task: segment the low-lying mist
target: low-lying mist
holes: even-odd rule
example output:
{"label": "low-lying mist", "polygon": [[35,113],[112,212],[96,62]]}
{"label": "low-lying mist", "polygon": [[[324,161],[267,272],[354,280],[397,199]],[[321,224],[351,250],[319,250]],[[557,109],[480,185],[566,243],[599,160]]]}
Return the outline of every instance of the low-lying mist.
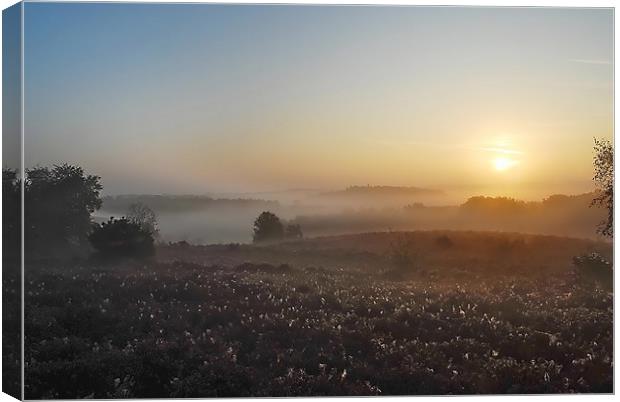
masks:
{"label": "low-lying mist", "polygon": [[458,203],[441,191],[412,188],[380,187],[351,187],[339,192],[324,192],[309,190],[294,190],[286,192],[239,194],[226,194],[210,196],[182,196],[164,195],[156,196],[134,195],[104,197],[102,207],[95,215],[95,220],[104,220],[111,216],[123,216],[131,203],[140,202],[150,207],[157,214],[161,239],[165,242],[186,241],[193,244],[243,243],[252,242],[253,222],[262,211],[270,211],[279,216],[281,220],[300,224],[305,237],[394,230],[476,230],[533,233],[573,237],[596,238],[596,227],[605,217],[605,210],[590,206],[593,192],[575,196],[554,195],[537,202],[528,202],[501,197],[473,197]]}

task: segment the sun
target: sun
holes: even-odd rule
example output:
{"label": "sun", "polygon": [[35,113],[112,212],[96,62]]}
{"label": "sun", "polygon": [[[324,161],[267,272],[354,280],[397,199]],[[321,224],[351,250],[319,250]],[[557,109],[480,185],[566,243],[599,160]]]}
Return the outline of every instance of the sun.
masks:
{"label": "sun", "polygon": [[495,170],[500,171],[504,171],[512,167],[517,164],[517,161],[507,157],[498,157],[492,160],[493,167],[494,165]]}

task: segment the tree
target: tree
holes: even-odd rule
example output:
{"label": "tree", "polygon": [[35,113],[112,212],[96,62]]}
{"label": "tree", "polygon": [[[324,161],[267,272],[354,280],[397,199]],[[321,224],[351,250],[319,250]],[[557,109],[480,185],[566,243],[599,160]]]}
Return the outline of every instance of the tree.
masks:
{"label": "tree", "polygon": [[256,243],[273,240],[281,240],[284,236],[284,228],[279,218],[274,214],[268,211],[266,211],[261,213],[254,223],[253,232],[254,230],[253,241]]}
{"label": "tree", "polygon": [[144,228],[139,224],[124,217],[120,219],[115,219],[112,217],[106,222],[99,224],[94,224],[92,233],[89,235],[89,239],[94,248],[104,257],[119,257],[123,256],[136,257],[146,257],[154,254],[154,239],[151,232]]}
{"label": "tree", "polygon": [[52,251],[61,251],[67,246],[77,246],[85,244],[92,227],[91,214],[101,206],[100,192],[102,188],[99,176],[86,175],[81,167],[65,164],[55,165],[51,168],[39,167],[27,170],[24,186],[25,198],[24,202],[25,234],[26,247],[39,253],[47,254]]}
{"label": "tree", "polygon": [[157,225],[157,217],[154,211],[146,205],[142,203],[138,202],[130,205],[128,209],[127,218],[130,221],[139,225],[143,229],[149,232],[154,238],[158,238],[159,231]]}
{"label": "tree", "polygon": [[299,224],[289,224],[286,226],[285,237],[288,239],[301,239],[303,238],[303,234],[301,228]]}
{"label": "tree", "polygon": [[593,200],[591,205],[596,205],[606,208],[608,213],[606,220],[600,223],[597,232],[604,236],[613,237],[613,188],[614,166],[614,153],[612,144],[607,140],[602,139],[600,140],[594,138],[594,148],[595,154],[593,162],[595,171],[593,179],[598,191],[598,195]]}

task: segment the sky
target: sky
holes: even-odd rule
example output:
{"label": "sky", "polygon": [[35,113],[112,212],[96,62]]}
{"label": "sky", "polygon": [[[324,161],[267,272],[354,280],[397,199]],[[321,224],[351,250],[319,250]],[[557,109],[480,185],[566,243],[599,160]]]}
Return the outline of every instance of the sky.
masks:
{"label": "sky", "polygon": [[250,192],[297,188],[334,189],[356,184],[414,186],[533,199],[556,193],[580,193],[592,190],[592,138],[613,138],[613,11],[609,9],[326,6],[277,6],[160,4],[26,3],[24,16],[25,108],[24,142],[26,166],[67,162],[83,166],[87,172],[101,176],[105,194]]}
{"label": "sky", "polygon": [[21,42],[21,6],[17,4],[3,10],[2,17],[2,36],[3,40],[2,47],[3,54],[2,71],[2,143],[2,153],[3,167],[19,170],[21,166],[20,158],[21,154],[21,128],[20,124],[21,120],[21,79],[21,60],[20,56]]}

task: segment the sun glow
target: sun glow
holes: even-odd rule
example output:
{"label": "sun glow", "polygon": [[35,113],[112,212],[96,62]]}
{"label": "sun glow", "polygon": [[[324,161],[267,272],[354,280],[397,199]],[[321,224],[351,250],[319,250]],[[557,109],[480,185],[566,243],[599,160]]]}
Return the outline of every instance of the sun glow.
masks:
{"label": "sun glow", "polygon": [[496,171],[504,171],[512,167],[517,164],[517,161],[507,157],[498,157],[494,159],[493,159],[492,163]]}

